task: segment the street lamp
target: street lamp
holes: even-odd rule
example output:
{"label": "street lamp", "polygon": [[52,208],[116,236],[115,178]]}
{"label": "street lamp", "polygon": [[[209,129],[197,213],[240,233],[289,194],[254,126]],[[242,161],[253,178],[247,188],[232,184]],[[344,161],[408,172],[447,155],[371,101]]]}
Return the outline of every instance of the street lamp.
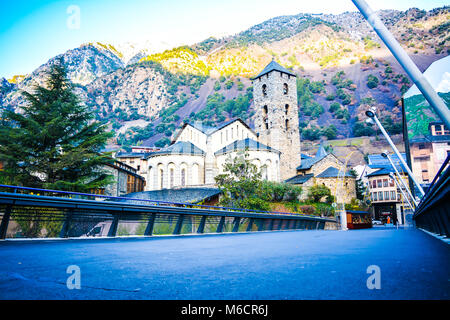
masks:
{"label": "street lamp", "polygon": [[395,145],[390,138],[388,134],[378,119],[376,115],[376,107],[372,107],[364,113],[376,123],[380,130],[383,134],[394,151],[405,168],[409,176],[417,187],[422,195],[424,197],[425,193],[423,189],[416,179],[415,178],[412,172],[406,163],[398,150]]}

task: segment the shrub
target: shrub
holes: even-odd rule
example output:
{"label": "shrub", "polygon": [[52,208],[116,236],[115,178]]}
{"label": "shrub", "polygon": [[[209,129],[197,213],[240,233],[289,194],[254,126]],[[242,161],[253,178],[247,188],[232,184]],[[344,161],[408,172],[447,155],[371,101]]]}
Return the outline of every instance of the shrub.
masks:
{"label": "shrub", "polygon": [[313,215],[316,211],[315,207],[311,205],[303,205],[299,206],[300,213],[301,212],[305,214],[309,214]]}
{"label": "shrub", "polygon": [[378,86],[379,81],[377,77],[372,75],[369,75],[367,78],[367,86],[371,89],[372,89]]}

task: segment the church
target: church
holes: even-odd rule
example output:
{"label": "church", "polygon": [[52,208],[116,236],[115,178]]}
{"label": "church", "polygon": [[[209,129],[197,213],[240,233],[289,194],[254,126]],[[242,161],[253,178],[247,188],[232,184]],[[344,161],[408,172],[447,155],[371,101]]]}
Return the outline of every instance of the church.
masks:
{"label": "church", "polygon": [[242,119],[233,119],[216,128],[205,126],[200,123],[185,123],[176,134],[170,146],[155,151],[143,152],[119,153],[115,156],[123,162],[136,168],[139,174],[146,178],[146,191],[197,186],[213,186],[215,182],[214,177],[223,172],[223,168],[227,158],[235,156],[239,151],[248,150],[250,160],[261,170],[263,179],[280,182],[296,175],[296,168],[300,163],[300,136],[298,126],[298,114],[296,84],[296,75],[272,60],[253,80],[254,100],[256,112],[254,131]]}
{"label": "church", "polygon": [[[299,184],[306,188],[318,183],[329,186],[334,194],[336,190],[336,178],[344,166],[335,156],[326,154],[322,146],[314,159],[301,154],[296,81],[296,75],[272,60],[256,77],[252,78],[255,115],[254,131],[240,118],[231,120],[218,127],[203,126],[201,122],[186,123],[178,130],[170,145],[161,149],[142,152],[137,146],[135,150],[141,152],[119,153],[115,156],[121,161],[137,169],[138,173],[146,179],[145,191],[199,187],[215,187],[215,177],[223,172],[224,165],[228,157],[234,157],[240,151],[248,150],[249,158],[261,171],[263,180]],[[355,196],[354,179],[347,174],[345,179],[353,180],[351,184],[346,183],[345,202],[349,202]]]}

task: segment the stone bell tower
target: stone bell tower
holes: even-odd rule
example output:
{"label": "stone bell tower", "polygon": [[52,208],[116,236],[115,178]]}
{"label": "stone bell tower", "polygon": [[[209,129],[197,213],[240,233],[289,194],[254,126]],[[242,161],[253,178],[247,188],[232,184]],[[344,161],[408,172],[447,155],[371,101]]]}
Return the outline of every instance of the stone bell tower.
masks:
{"label": "stone bell tower", "polygon": [[255,125],[255,130],[258,135],[259,142],[267,145],[281,152],[280,157],[280,174],[283,181],[296,175],[296,169],[300,164],[301,159],[300,150],[300,139],[297,98],[296,75],[272,60],[263,70],[262,72],[252,79],[253,87],[254,104],[256,112]]}

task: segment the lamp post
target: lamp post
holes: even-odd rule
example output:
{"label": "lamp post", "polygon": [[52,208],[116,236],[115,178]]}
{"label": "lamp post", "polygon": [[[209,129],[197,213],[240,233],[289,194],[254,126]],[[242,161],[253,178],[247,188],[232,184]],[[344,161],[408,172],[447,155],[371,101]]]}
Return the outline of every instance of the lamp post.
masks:
{"label": "lamp post", "polygon": [[416,65],[386,27],[378,16],[369,6],[364,0],[352,0],[352,1],[361,13],[381,39],[416,85],[435,112],[436,112],[449,129],[450,127],[450,111],[442,99],[438,95],[424,75],[420,71]]}
{"label": "lamp post", "polygon": [[417,187],[422,195],[424,197],[425,193],[423,189],[415,178],[412,172],[406,163],[398,150],[395,145],[392,141],[382,125],[378,119],[376,115],[376,108],[372,107],[364,113],[375,122],[383,134],[394,151],[405,168],[409,176]]}
{"label": "lamp post", "polygon": [[418,203],[413,196],[410,190],[405,183],[401,177],[398,171],[391,158],[387,152],[385,152],[381,154],[383,157],[388,159],[392,166],[395,171],[395,173],[397,176],[399,180],[408,193],[415,205],[416,208],[418,204]]}

